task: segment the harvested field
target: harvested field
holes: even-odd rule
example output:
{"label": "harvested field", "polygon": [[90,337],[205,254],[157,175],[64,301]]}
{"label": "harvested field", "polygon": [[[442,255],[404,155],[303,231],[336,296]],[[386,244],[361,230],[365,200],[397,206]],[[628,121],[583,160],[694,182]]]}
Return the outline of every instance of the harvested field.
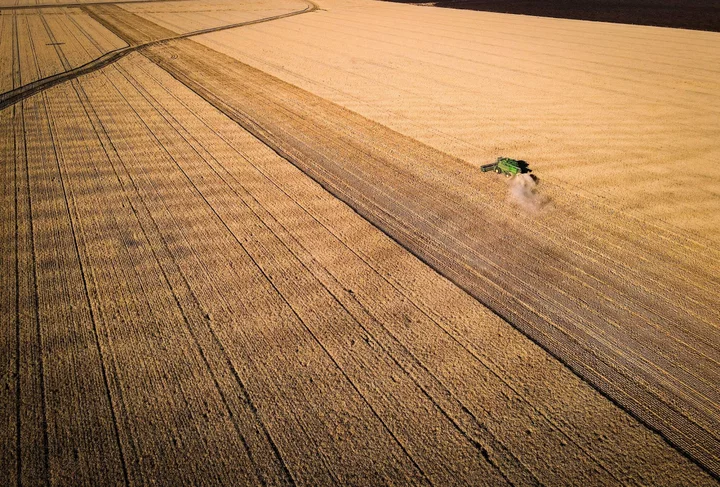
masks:
{"label": "harvested field", "polygon": [[720,116],[720,34],[453,10],[363,1],[343,2],[328,0],[321,5],[325,12],[199,37],[197,41],[451,155],[478,165],[503,155],[527,160],[544,183],[560,183],[564,189],[645,221],[702,240],[720,241],[720,164]]}
{"label": "harvested field", "polygon": [[124,47],[126,43],[92,19],[84,12],[78,9],[46,8],[48,9],[0,10],[0,94],[22,87],[40,79],[64,72],[87,63],[111,51]]}
{"label": "harvested field", "polygon": [[[78,74],[0,110],[0,249],[0,378],[0,476],[10,484],[417,485],[718,485],[720,458],[717,384],[720,256],[709,232],[679,228],[639,210],[619,209],[620,191],[604,198],[570,184],[547,161],[531,164],[542,179],[539,187],[523,176],[509,181],[477,171],[481,152],[464,160],[452,151],[469,149],[459,120],[426,105],[427,112],[387,97],[414,90],[419,104],[425,74],[405,72],[415,61],[396,66],[398,79],[412,80],[405,92],[377,90],[377,103],[364,102],[356,81],[389,74],[381,60],[376,71],[360,53],[375,44],[348,44],[344,92],[333,74],[320,84],[321,67],[340,62],[331,26],[314,24],[344,5],[331,1],[313,13],[303,1],[233,5],[219,1],[87,7],[83,11],[136,50],[106,66]],[[200,37],[205,45],[177,35],[222,26],[212,8],[226,9],[233,23],[270,19],[268,23]],[[308,69],[301,77],[292,59],[282,59],[286,32],[309,34],[295,52]],[[314,39],[300,20],[327,32],[327,62],[312,61]],[[581,115],[581,85],[569,95],[573,116]],[[527,94],[515,102],[513,125],[527,122],[517,104],[534,100]],[[254,50],[264,28],[277,25],[265,47]],[[714,129],[709,108],[702,131],[710,139]],[[406,8],[409,16],[425,9],[377,3],[378,8]],[[75,60],[60,50],[56,58],[65,69]],[[255,64],[268,63],[261,71],[240,60],[249,51]],[[509,143],[490,124],[484,123],[498,144]],[[665,92],[680,106],[684,95],[665,86]],[[537,106],[551,106],[552,92],[537,97]],[[371,7],[347,3],[363,19]],[[461,113],[486,113],[482,102]],[[431,117],[441,120],[436,131],[426,130]],[[459,103],[448,87],[440,96]],[[33,72],[12,62],[13,73]],[[715,191],[705,180],[700,190]]]}
{"label": "harvested field", "polygon": [[2,144],[18,165],[3,175],[16,209],[20,228],[5,227],[3,236],[17,252],[19,274],[4,272],[4,282],[16,281],[19,303],[37,300],[37,314],[16,314],[22,339],[12,346],[14,326],[4,327],[6,350],[20,353],[21,400],[38,408],[21,407],[21,473],[25,482],[46,477],[61,483],[63,472],[75,472],[89,483],[144,482],[159,478],[172,484],[210,478],[226,483],[283,483],[386,482],[439,483],[561,483],[598,482],[707,483],[711,479],[454,285],[440,277],[250,135],[147,60],[133,54],[111,68],[24,100],[21,107],[1,112],[14,129],[14,140]]}
{"label": "harvested field", "polygon": [[718,278],[720,256],[709,244],[685,238],[614,211],[590,195],[568,191],[561,184],[544,183],[552,208],[530,217],[505,201],[506,184],[491,180],[465,164],[242,64],[202,48],[190,40],[147,48],[149,57],[244,126],[389,235],[558,356],[581,375],[712,470],[720,471],[719,415],[714,372],[717,366]]}
{"label": "harvested field", "polygon": [[123,9],[138,15],[177,33],[183,33],[232,24],[246,22],[260,18],[270,17],[280,15],[303,8],[307,4],[301,0],[268,0],[242,3],[235,0],[208,0],[204,1],[186,1],[154,3],[142,3],[123,5]]}
{"label": "harvested field", "polygon": [[16,8],[20,9],[40,7],[54,7],[58,6],[71,7],[75,7],[79,5],[113,3],[119,3],[126,4],[140,2],[153,2],[172,1],[170,0],[122,0],[118,2],[114,0],[0,0],[0,8],[4,9],[11,8]]}

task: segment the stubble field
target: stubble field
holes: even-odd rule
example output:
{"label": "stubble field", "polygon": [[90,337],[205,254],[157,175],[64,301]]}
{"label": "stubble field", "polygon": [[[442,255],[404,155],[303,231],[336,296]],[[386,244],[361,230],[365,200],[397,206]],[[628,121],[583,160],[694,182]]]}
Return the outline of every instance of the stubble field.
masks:
{"label": "stubble field", "polygon": [[4,93],[85,64],[109,52],[127,46],[125,42],[93,20],[84,12],[78,9],[45,8],[43,9],[11,10],[0,10],[0,58],[3,69],[0,75],[0,93]]}
{"label": "stubble field", "polygon": [[[718,415],[718,277],[716,171],[707,161],[718,152],[713,70],[653,45],[666,32],[645,28],[627,35],[636,42],[614,59],[617,30],[588,23],[571,23],[599,41],[558,61],[557,20],[525,19],[525,38],[490,48],[476,36],[518,18],[473,12],[431,15],[429,8],[369,3],[260,2],[253,4],[190,1],[2,11],[3,35],[15,40],[3,66],[4,92],[64,71],[73,75],[0,111],[2,206],[2,475],[13,484],[255,484],[716,485],[720,462]],[[476,166],[501,150],[523,155],[541,182],[481,174]],[[665,36],[691,44],[696,55],[710,60],[717,37],[669,30]],[[89,73],[72,74],[72,69],[128,45],[129,55]],[[28,49],[61,32],[77,40],[42,52]],[[615,155],[629,153],[630,177],[611,180]],[[182,34],[221,26],[227,23],[266,22],[184,39]],[[701,176],[675,170],[682,150],[694,166],[708,166]],[[668,65],[685,65],[648,81],[640,73]],[[436,43],[425,43],[417,32],[434,30]],[[698,210],[683,220],[683,201]],[[631,178],[654,167],[648,182]],[[616,67],[600,69],[598,55]],[[510,63],[517,75],[505,82]],[[632,72],[639,56],[647,63]]]}

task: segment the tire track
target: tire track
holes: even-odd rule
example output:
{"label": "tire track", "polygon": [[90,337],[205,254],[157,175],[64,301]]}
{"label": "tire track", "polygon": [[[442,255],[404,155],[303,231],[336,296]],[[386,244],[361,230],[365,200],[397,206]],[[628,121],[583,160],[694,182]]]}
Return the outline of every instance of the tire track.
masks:
{"label": "tire track", "polygon": [[[76,32],[80,32],[83,37],[94,46],[97,52],[93,53],[86,50],[87,55],[90,59],[94,59],[100,56],[104,55],[104,53],[115,50],[112,48],[106,48],[100,44],[100,40],[87,31],[89,26],[84,27],[74,18],[75,16],[65,14],[75,28],[75,30],[70,30],[71,35],[77,38]],[[103,28],[99,23],[96,27]],[[108,42],[108,44],[113,45]]]}
{"label": "tire track", "polygon": [[0,126],[7,127],[0,135],[0,160],[7,161],[0,172],[0,258],[0,317],[0,387],[4,391],[0,395],[0,472],[0,477],[6,477],[9,484],[15,484],[19,476],[20,444],[20,363],[19,274],[19,261],[17,251],[18,234],[17,203],[18,192],[17,167],[16,126],[14,110],[0,114]]}
{"label": "tire track", "polygon": [[[164,32],[169,34],[162,38],[152,40],[139,44],[132,45],[132,37],[128,42],[129,46],[109,52],[100,57],[82,65],[57,74],[40,79],[2,94],[0,94],[0,111],[28,97],[65,82],[93,72],[103,68],[121,59],[130,53],[171,40],[180,39],[240,27],[262,23],[311,12],[317,9],[317,5],[308,0],[303,0],[308,6],[301,10],[260,19],[204,29],[183,34],[176,35],[167,29],[160,28]],[[107,21],[108,16],[99,15],[91,7],[83,9],[92,17],[111,31],[117,33],[117,27]],[[123,17],[133,18],[142,22],[148,22],[140,17],[117,8]],[[123,22],[123,18],[117,19],[117,11],[113,20]],[[136,28],[130,24],[124,23],[126,27]],[[105,4],[101,4],[104,8]]]}
{"label": "tire track", "polygon": [[[43,344],[41,331],[37,263],[37,253],[35,241],[35,223],[32,199],[32,191],[29,150],[25,139],[25,174],[27,186],[27,210],[29,217],[29,245],[32,256],[31,263],[33,297],[35,342],[37,346],[37,366],[38,384],[40,399],[40,422],[42,434],[42,449],[39,455],[34,451],[36,457],[41,455],[43,484],[50,485],[49,444],[48,433],[47,404],[45,384],[45,369]],[[37,56],[33,40],[29,35],[28,44],[35,65],[36,73],[40,73]],[[23,104],[21,112],[23,129],[22,133],[26,135],[26,108]],[[28,32],[31,29],[28,24]],[[19,481],[22,482],[22,476]]]}
{"label": "tire track", "polygon": [[[18,421],[18,475],[17,480],[19,484],[45,484],[48,477],[47,465],[44,461],[46,438],[44,402],[41,395],[40,376],[44,375],[41,365],[42,359],[38,342],[37,329],[39,328],[36,261],[33,231],[33,214],[31,207],[29,164],[29,154],[27,141],[24,137],[20,144],[22,157],[16,158],[16,167],[20,167],[18,183],[18,270],[18,322],[20,350],[18,411],[20,415]],[[18,116],[15,121],[16,140],[26,133],[26,111],[33,109],[23,104],[22,109],[17,111]],[[33,405],[29,409],[26,404]]]}
{"label": "tire track", "polygon": [[[108,364],[111,369],[110,377],[114,378],[112,390],[117,394],[119,408],[121,417],[125,418],[124,427],[124,431],[131,431],[128,423],[130,415],[122,387],[117,383],[119,375],[116,354],[106,328],[103,338],[108,347],[111,359]],[[138,447],[134,438],[131,434],[127,434],[118,427],[118,436],[121,446],[121,452],[126,448],[122,446],[123,437],[127,437],[126,442],[128,443],[131,454],[126,462],[127,484],[134,483],[144,484],[145,480],[142,476],[142,471],[137,467],[139,463]],[[86,115],[91,122],[98,138],[102,141],[94,123],[97,117],[91,117],[87,104],[83,104],[83,109]],[[137,482],[137,478],[133,472],[133,468],[138,470],[140,477],[140,482]],[[106,157],[111,160],[103,143],[102,146]],[[93,282],[96,282],[94,277]]]}

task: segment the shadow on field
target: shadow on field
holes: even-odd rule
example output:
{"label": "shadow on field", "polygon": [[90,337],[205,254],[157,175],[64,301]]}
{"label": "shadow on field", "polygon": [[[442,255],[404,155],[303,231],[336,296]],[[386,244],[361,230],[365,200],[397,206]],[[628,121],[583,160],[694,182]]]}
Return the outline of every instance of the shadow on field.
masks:
{"label": "shadow on field", "polygon": [[[439,0],[433,4],[438,7],[507,13],[582,20],[679,28],[720,32],[720,3],[716,0],[587,0],[583,1],[571,0]],[[419,0],[385,0],[403,3],[419,3]]]}
{"label": "shadow on field", "polygon": [[533,170],[529,169],[529,165],[526,161],[522,160],[518,160],[517,162],[520,169],[521,174],[531,173],[532,171]]}

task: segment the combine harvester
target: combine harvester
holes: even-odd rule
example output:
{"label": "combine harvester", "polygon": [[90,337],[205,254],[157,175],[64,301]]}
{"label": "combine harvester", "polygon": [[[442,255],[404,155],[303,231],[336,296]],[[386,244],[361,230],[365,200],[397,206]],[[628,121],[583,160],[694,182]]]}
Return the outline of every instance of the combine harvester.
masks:
{"label": "combine harvester", "polygon": [[495,163],[488,164],[481,166],[482,172],[494,171],[499,174],[503,174],[507,177],[511,177],[523,173],[523,163],[517,160],[505,157],[498,157]]}

